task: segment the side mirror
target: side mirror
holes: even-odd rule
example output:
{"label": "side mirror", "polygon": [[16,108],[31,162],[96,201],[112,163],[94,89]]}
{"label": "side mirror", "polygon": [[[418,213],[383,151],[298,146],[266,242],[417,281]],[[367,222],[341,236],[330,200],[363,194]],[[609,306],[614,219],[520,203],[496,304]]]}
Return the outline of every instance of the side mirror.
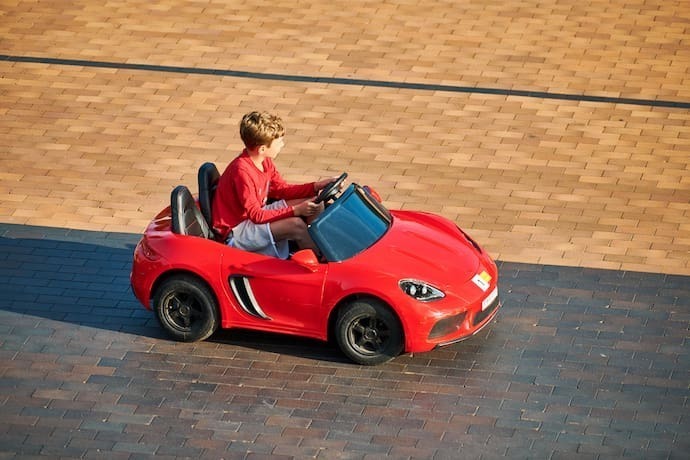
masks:
{"label": "side mirror", "polygon": [[316,272],[319,266],[319,262],[314,252],[310,249],[304,249],[297,252],[292,255],[291,260],[307,269],[312,272]]}

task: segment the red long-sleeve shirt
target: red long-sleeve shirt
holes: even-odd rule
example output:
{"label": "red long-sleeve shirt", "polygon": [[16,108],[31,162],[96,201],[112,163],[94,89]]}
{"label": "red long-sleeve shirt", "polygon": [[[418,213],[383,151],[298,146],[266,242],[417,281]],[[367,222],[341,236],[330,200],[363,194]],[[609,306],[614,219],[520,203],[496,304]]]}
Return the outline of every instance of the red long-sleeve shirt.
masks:
{"label": "red long-sleeve shirt", "polygon": [[298,185],[288,184],[281,176],[270,158],[266,158],[262,163],[264,171],[256,167],[245,149],[241,154],[229,164],[220,178],[212,203],[213,227],[223,239],[226,239],[232,229],[244,220],[249,219],[255,223],[268,223],[295,215],[292,207],[272,210],[263,210],[268,198],[287,200],[301,198],[307,198],[315,195],[314,182]]}

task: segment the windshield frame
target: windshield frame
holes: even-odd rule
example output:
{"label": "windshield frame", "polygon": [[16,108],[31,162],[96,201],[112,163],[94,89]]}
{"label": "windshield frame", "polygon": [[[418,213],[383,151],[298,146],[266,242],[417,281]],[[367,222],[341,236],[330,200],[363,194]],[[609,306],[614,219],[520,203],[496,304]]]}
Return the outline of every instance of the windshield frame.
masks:
{"label": "windshield frame", "polygon": [[309,227],[309,234],[327,261],[332,262],[340,262],[353,257],[374,245],[386,234],[392,225],[393,217],[385,206],[369,194],[364,188],[353,182]]}

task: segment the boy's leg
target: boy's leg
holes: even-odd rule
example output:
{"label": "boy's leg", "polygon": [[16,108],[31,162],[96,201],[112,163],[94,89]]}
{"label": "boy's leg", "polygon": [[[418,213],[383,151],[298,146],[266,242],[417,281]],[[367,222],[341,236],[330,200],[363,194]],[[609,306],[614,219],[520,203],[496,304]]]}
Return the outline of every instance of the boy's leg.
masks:
{"label": "boy's leg", "polygon": [[301,249],[311,249],[318,253],[318,249],[308,233],[307,225],[303,219],[299,217],[291,217],[272,222],[269,224],[271,232],[275,241],[286,239],[289,239],[295,241]]}

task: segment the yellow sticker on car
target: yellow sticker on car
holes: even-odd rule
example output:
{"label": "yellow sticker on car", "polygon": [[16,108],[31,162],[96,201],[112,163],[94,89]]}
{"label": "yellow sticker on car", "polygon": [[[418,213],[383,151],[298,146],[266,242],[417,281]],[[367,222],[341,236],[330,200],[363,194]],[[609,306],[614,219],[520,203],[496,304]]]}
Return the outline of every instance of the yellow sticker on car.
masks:
{"label": "yellow sticker on car", "polygon": [[490,286],[490,282],[492,278],[486,271],[482,271],[482,272],[474,276],[472,280],[476,286],[477,285],[484,293],[488,290]]}

